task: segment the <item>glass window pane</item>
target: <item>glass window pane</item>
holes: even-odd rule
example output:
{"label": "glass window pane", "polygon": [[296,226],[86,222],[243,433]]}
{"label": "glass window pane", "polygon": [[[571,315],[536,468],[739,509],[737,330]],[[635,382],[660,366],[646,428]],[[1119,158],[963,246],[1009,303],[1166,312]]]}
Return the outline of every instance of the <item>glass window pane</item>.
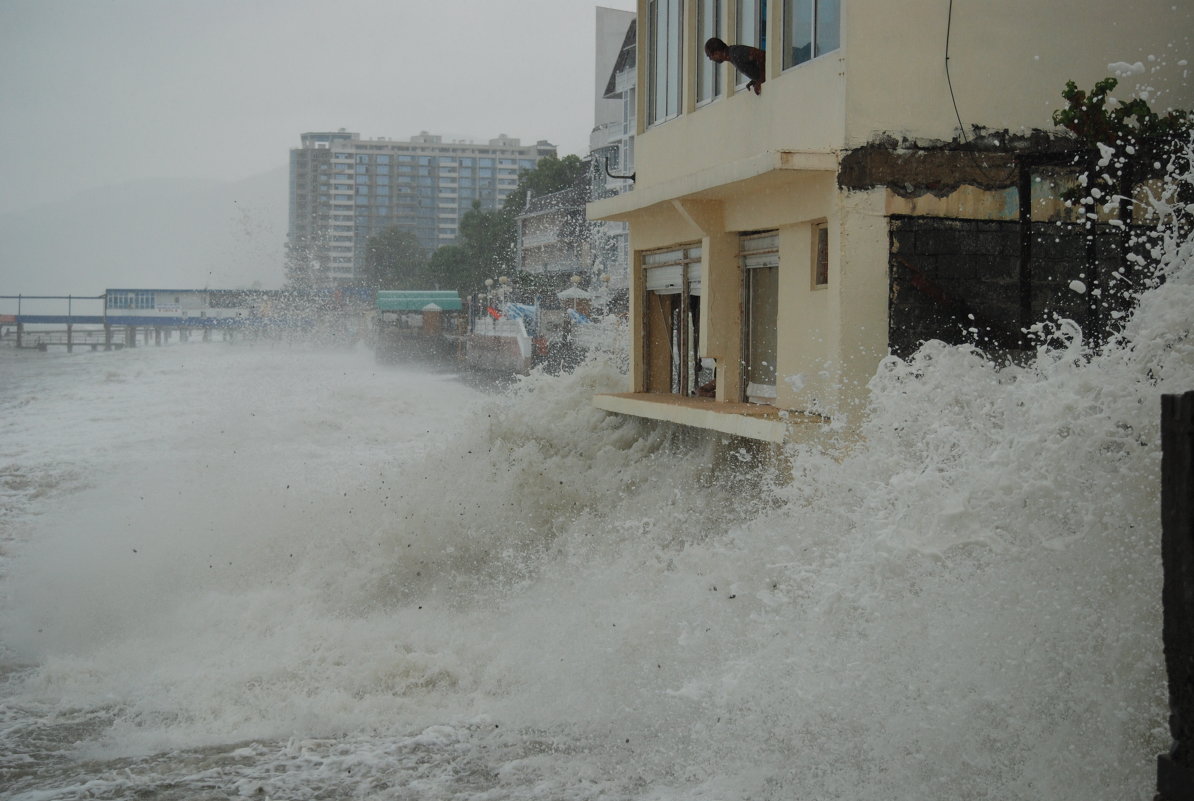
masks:
{"label": "glass window pane", "polygon": [[668,60],[668,117],[680,112],[680,94],[682,82],[681,69],[682,36],[681,15],[680,7],[682,0],[670,0],[670,4],[668,24],[669,43]]}
{"label": "glass window pane", "polygon": [[[767,0],[740,0],[737,11],[737,44],[749,45],[763,50],[767,49],[766,32]],[[736,72],[738,86],[743,86],[750,80],[740,72]]]}
{"label": "glass window pane", "polygon": [[774,397],[776,378],[778,298],[778,267],[764,267],[747,271],[748,289],[748,313],[749,317],[747,371],[748,394],[755,398]]}
{"label": "glass window pane", "polygon": [[788,68],[812,59],[813,0],[785,0],[784,27],[783,67]]}
{"label": "glass window pane", "polygon": [[649,106],[651,124],[664,120],[680,112],[682,27],[681,22],[681,0],[651,0],[648,4],[649,26],[649,60],[648,69],[650,97]]}
{"label": "glass window pane", "polygon": [[818,0],[817,7],[816,34],[816,46],[815,51],[818,56],[840,48],[840,0]]}
{"label": "glass window pane", "polygon": [[[698,31],[697,52],[703,54],[704,42],[713,36],[722,38],[721,13],[721,0],[699,0],[697,25]],[[697,102],[704,102],[714,99],[720,94],[721,77],[724,71],[721,67],[702,55],[697,78]]]}

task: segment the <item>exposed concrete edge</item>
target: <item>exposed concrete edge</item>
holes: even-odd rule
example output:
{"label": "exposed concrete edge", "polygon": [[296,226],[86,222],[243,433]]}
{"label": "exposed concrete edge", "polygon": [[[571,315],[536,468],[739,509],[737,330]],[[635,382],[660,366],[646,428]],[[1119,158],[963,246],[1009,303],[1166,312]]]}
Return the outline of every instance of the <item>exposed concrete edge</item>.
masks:
{"label": "exposed concrete edge", "polygon": [[709,409],[692,408],[613,395],[594,395],[592,402],[595,407],[606,411],[668,422],[716,431],[745,438],[781,444],[787,441],[788,424],[781,420],[764,419]]}

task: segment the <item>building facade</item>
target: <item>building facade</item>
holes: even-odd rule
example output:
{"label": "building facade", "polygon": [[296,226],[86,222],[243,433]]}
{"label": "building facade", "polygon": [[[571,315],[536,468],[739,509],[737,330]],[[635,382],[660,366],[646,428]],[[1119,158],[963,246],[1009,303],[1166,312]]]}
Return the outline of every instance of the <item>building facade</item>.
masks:
{"label": "building facade", "polygon": [[478,202],[482,209],[496,209],[517,186],[520,172],[534,168],[540,159],[557,154],[555,146],[542,139],[533,145],[522,145],[519,139],[503,135],[484,143],[449,141],[425,132],[406,141],[386,139],[362,139],[358,133],[341,131],[302,133],[300,147],[290,150],[290,190],[288,258],[301,269],[309,270],[317,287],[350,286],[364,271],[367,239],[393,226],[413,233],[428,252],[457,242],[460,218]]}
{"label": "building facade", "polygon": [[[637,26],[635,13],[599,7],[597,13],[595,124],[590,136],[591,200],[609,197],[632,189],[634,169],[634,142],[637,131],[637,55],[636,50]],[[629,285],[629,229],[625,222],[607,220],[595,222],[592,235],[601,242],[599,268],[612,289],[626,289]]]}
{"label": "building facade", "polygon": [[572,274],[589,275],[594,269],[592,228],[585,215],[585,203],[587,199],[587,186],[578,186],[545,195],[529,198],[526,207],[517,219],[517,237],[516,268],[521,272],[532,274],[558,274],[563,276],[564,284]]}
{"label": "building facade", "polygon": [[[1079,271],[1091,269],[1090,254],[1051,254],[1072,210],[1061,199],[1059,187],[1075,184],[1080,147],[1050,119],[1068,79],[1086,88],[1120,68],[1125,100],[1138,85],[1157,111],[1194,106],[1194,94],[1187,73],[1194,9],[1168,0],[1073,0],[951,4],[928,0],[638,0],[636,177],[633,190],[589,204],[589,217],[630,224],[631,373],[629,391],[594,400],[603,409],[773,441],[801,438],[829,418],[850,424],[865,408],[867,383],[898,337],[949,338],[983,316],[1014,332],[1066,303]],[[731,64],[708,61],[702,45],[712,36],[766,50],[766,82],[757,96]],[[932,306],[931,325],[914,306]],[[1084,211],[1104,220],[1105,208]]]}

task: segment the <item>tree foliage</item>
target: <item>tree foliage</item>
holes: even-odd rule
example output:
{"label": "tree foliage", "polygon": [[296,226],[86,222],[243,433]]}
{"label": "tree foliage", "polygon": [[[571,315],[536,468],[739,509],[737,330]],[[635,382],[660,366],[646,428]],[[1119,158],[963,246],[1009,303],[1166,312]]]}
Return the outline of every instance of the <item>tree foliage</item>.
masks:
{"label": "tree foliage", "polygon": [[478,290],[486,279],[510,274],[514,270],[517,240],[517,218],[524,210],[529,196],[535,197],[569,188],[587,176],[587,164],[576,155],[567,155],[561,159],[551,155],[541,159],[536,168],[522,171],[517,188],[510,193],[500,209],[482,209],[478,200],[460,219],[458,244],[440,247],[432,254],[428,267],[428,279],[441,288],[454,289],[466,293]]}
{"label": "tree foliage", "polygon": [[1173,139],[1176,134],[1190,131],[1191,117],[1187,111],[1171,110],[1162,115],[1152,111],[1145,99],[1137,97],[1125,102],[1115,100],[1110,94],[1118,85],[1117,78],[1109,77],[1096,83],[1091,93],[1078,89],[1074,81],[1068,81],[1062,95],[1067,102],[1066,107],[1056,110],[1052,115],[1054,123],[1071,131],[1085,144],[1092,147],[1101,144],[1112,146],[1126,145],[1135,146],[1141,140],[1151,138]]}
{"label": "tree foliage", "polygon": [[1171,158],[1182,158],[1194,126],[1194,117],[1186,110],[1170,110],[1162,114],[1155,113],[1141,96],[1122,101],[1110,95],[1118,85],[1117,78],[1109,77],[1097,82],[1090,92],[1078,89],[1074,81],[1068,81],[1062,93],[1066,106],[1053,112],[1053,122],[1073,133],[1086,150],[1091,152],[1090,165],[1098,158],[1099,169],[1089,169],[1079,186],[1062,194],[1066,200],[1089,204],[1117,197],[1125,202],[1133,184],[1159,169],[1159,165]]}
{"label": "tree foliage", "polygon": [[528,196],[537,197],[559,191],[574,186],[588,175],[588,164],[576,155],[568,154],[561,159],[554,156],[548,156],[540,160],[535,168],[521,172],[518,186],[507,197],[503,204],[503,210],[508,212],[514,217],[522,213],[527,204]]}
{"label": "tree foliage", "polygon": [[368,238],[363,283],[370,290],[419,289],[424,281],[427,264],[427,258],[414,233],[394,226]]}
{"label": "tree foliage", "polygon": [[464,245],[445,245],[434,251],[429,258],[427,270],[427,289],[453,289],[466,291],[484,279],[477,273],[477,263]]}

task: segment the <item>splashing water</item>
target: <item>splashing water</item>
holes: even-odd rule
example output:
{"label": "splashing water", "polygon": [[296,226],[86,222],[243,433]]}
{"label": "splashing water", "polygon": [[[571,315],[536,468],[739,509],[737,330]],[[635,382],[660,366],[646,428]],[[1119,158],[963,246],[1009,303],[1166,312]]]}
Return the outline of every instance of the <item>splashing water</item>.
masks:
{"label": "splashing water", "polygon": [[743,449],[711,469],[712,438],[593,410],[590,395],[622,388],[621,371],[600,357],[563,379],[534,375],[500,397],[478,394],[449,377],[374,367],[368,354],[192,345],[77,357],[7,355],[0,442],[4,701],[0,731],[0,784],[9,798],[564,799],[1115,799],[1151,797],[1154,756],[1168,746],[1160,623],[1158,397],[1194,388],[1194,253],[1190,242],[1173,236],[1162,243],[1164,282],[1143,293],[1121,339],[1094,351],[1066,326],[1029,364],[996,366],[974,349],[927,343],[910,361],[886,360],[871,382],[872,404],[858,441],[833,453],[794,447],[782,480]]}

